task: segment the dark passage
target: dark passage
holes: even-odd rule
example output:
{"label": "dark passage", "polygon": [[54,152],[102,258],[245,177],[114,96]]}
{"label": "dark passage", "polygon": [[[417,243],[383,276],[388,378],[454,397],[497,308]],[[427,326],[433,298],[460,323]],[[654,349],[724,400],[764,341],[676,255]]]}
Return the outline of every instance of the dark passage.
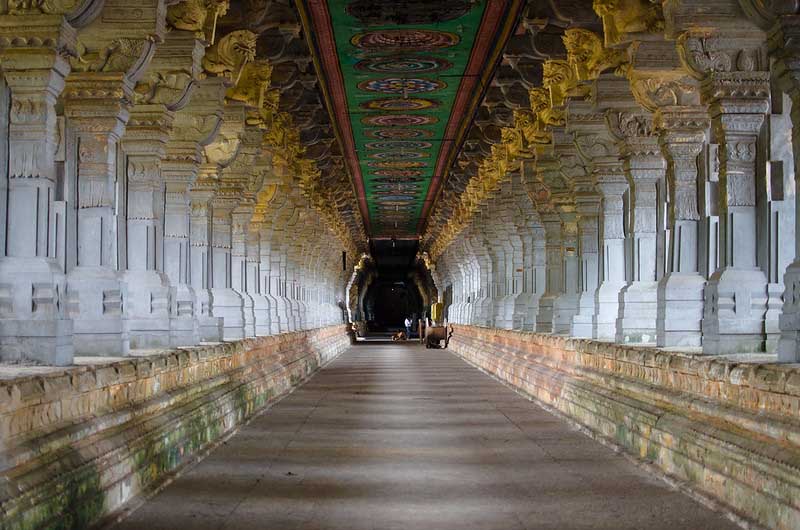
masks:
{"label": "dark passage", "polygon": [[734,524],[644,473],[626,460],[443,350],[426,350],[417,345],[367,345],[354,347],[292,395],[255,420],[194,469],[184,475],[119,525],[118,529],[173,530],[327,529],[374,530],[659,529],[733,529]]}

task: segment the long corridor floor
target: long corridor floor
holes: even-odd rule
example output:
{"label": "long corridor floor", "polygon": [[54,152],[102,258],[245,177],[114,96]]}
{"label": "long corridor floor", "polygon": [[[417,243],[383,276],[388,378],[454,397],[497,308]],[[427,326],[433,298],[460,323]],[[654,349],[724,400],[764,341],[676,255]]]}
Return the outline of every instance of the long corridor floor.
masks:
{"label": "long corridor floor", "polygon": [[734,524],[645,472],[623,458],[444,350],[427,350],[420,346],[372,343],[354,346],[303,386],[246,426],[213,453],[131,514],[114,530],[318,530],[369,530],[664,529],[737,529]]}

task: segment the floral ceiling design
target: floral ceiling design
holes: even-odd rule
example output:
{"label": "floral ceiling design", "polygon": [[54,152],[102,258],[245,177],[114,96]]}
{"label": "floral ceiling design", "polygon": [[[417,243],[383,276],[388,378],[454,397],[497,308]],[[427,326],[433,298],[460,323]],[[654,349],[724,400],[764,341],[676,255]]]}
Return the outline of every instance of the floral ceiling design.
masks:
{"label": "floral ceiling design", "polygon": [[520,6],[515,0],[476,0],[435,3],[418,0],[305,0],[299,2],[304,25],[312,29],[308,32],[318,73],[323,80],[326,99],[343,148],[368,233],[372,237],[414,237],[421,234],[430,211],[495,66],[500,51],[514,26]]}

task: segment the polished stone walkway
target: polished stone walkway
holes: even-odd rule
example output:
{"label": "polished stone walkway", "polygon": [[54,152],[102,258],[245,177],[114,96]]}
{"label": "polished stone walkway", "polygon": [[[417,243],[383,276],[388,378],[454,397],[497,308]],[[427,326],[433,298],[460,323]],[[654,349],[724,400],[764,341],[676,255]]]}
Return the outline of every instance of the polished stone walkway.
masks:
{"label": "polished stone walkway", "polygon": [[419,346],[367,343],[352,348],[296,392],[251,423],[219,449],[132,514],[117,529],[167,530],[334,529],[414,530],[623,529],[711,529],[736,528],[732,523],[647,475],[620,456],[582,434],[444,350],[427,350]]}

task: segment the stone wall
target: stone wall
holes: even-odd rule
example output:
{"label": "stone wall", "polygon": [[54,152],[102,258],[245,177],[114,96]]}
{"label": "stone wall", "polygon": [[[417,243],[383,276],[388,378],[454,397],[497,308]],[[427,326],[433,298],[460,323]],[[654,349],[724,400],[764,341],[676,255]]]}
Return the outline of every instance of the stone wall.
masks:
{"label": "stone wall", "polygon": [[232,430],[287,393],[350,345],[344,325],[319,329],[173,351],[163,354],[92,366],[70,368],[50,375],[27,377],[0,382],[0,462],[3,479],[0,483],[0,529],[85,528],[109,515],[133,499],[152,490]]}
{"label": "stone wall", "polygon": [[771,528],[787,529],[800,527],[800,423],[800,369],[795,366],[736,362],[646,348],[539,334],[457,325],[449,347],[464,359],[531,397],[555,409],[640,458],[650,461],[670,476],[690,484],[697,491],[720,501],[745,518]]}

